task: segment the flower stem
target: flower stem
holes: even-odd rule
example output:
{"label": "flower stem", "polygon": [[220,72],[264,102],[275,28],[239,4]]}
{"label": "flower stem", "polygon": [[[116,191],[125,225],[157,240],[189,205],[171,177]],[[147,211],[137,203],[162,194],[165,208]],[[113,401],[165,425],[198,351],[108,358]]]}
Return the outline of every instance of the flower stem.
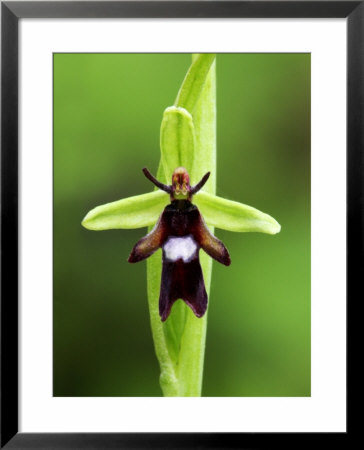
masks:
{"label": "flower stem", "polygon": [[[175,167],[169,167],[169,161],[178,162],[189,170],[192,180],[199,180],[207,171],[211,172],[210,180],[205,186],[205,191],[214,195],[216,187],[216,81],[214,55],[194,55],[192,64],[183,82],[175,103],[175,110],[168,108],[161,126],[161,140],[162,160],[164,164],[160,163],[158,173],[158,179],[165,183]],[[161,257],[160,251],[147,260],[148,298],[152,331],[156,353],[161,368],[160,383],[164,396],[201,396],[207,320],[207,314],[202,318],[196,318],[190,308],[181,301],[176,301],[169,318],[165,323],[161,322],[158,311],[158,303],[161,274]],[[201,252],[200,257],[207,293],[209,294],[211,278],[212,260],[205,254]],[[192,130],[194,145],[187,145],[191,140],[191,127],[185,125],[190,113],[194,122]],[[193,158],[191,159],[191,147],[193,147]],[[186,109],[186,114],[182,112],[180,108]],[[177,147],[179,151],[171,155]],[[192,159],[191,167],[186,167]]]}
{"label": "flower stem", "polygon": [[[191,177],[195,180],[200,179],[206,172],[211,171],[211,177],[203,189],[213,195],[216,190],[216,71],[214,62],[211,67],[197,104],[192,114],[195,131],[195,149],[194,164]],[[200,396],[202,388],[207,321],[207,313],[200,319],[196,318],[191,310],[187,307],[187,318],[181,344],[178,379],[180,395],[187,396]],[[206,289],[208,296],[210,291],[212,265],[212,259],[203,252],[200,252],[200,259],[205,281]]]}

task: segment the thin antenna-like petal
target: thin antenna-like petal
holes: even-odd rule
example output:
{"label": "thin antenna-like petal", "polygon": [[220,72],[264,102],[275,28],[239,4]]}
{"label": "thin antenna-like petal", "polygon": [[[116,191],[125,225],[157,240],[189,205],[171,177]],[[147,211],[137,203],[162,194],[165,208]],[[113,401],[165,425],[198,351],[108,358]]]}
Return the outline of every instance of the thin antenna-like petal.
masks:
{"label": "thin antenna-like petal", "polygon": [[143,168],[142,170],[144,174],[155,186],[164,191],[170,194],[172,191],[172,190],[171,186],[166,185],[160,182],[151,174],[147,168]]}
{"label": "thin antenna-like petal", "polygon": [[210,172],[207,172],[197,184],[191,188],[191,193],[192,195],[196,193],[204,186],[208,179],[210,175]]}

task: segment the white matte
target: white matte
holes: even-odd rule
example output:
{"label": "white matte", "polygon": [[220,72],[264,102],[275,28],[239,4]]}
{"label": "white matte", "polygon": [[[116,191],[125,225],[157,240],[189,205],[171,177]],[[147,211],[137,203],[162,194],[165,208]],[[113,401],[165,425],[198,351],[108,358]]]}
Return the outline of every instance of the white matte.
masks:
{"label": "white matte", "polygon": [[[337,432],[346,430],[346,151],[346,23],[345,19],[303,20],[197,19],[189,20],[143,19],[113,20],[48,20],[22,19],[20,23],[20,193],[21,197],[20,210],[20,431],[25,432],[229,432]],[[312,356],[312,397],[305,398],[52,398],[52,52],[312,52]],[[335,259],[331,254],[335,242]]]}

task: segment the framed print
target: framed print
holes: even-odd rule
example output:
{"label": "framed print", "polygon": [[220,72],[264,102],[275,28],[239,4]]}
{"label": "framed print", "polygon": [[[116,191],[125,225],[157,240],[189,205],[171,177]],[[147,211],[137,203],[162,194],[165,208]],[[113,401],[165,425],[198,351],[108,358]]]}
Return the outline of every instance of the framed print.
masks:
{"label": "framed print", "polygon": [[1,446],[7,448],[246,448],[335,439],[346,446],[351,433],[348,415],[347,305],[357,287],[361,270],[362,203],[363,85],[363,2],[311,2],[209,1],[21,2],[2,2],[2,94],[1,193],[2,197],[1,348]]}

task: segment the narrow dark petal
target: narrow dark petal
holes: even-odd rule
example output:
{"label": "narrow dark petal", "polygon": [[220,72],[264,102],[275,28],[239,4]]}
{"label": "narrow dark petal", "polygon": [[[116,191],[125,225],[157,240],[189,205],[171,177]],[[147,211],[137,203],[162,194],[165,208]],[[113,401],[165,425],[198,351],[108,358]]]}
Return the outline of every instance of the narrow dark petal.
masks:
{"label": "narrow dark petal", "polygon": [[208,179],[210,175],[210,172],[207,172],[197,184],[191,188],[191,195],[192,195],[198,192],[204,186]]}
{"label": "narrow dark petal", "polygon": [[199,211],[194,221],[193,226],[193,234],[196,240],[199,245],[206,253],[217,261],[227,266],[231,264],[230,256],[228,251],[222,242],[211,233],[205,223]]}
{"label": "narrow dark petal", "polygon": [[172,187],[164,184],[160,182],[151,174],[147,168],[143,168],[142,170],[144,174],[155,186],[164,191],[170,194],[171,194],[172,190]]}
{"label": "narrow dark petal", "polygon": [[214,236],[214,240],[209,239],[204,241],[202,247],[205,252],[214,259],[224,265],[228,267],[231,263],[231,259],[228,251],[222,242]]}
{"label": "narrow dark petal", "polygon": [[144,237],[137,242],[132,251],[128,259],[128,263],[135,263],[143,260],[147,258],[153,254],[157,250],[161,247],[165,239],[168,234],[168,229],[165,222],[163,212],[156,225],[152,231]]}
{"label": "narrow dark petal", "polygon": [[136,263],[141,261],[147,258],[153,254],[157,249],[148,252],[140,250],[140,245],[142,244],[142,240],[140,240],[134,247],[131,252],[129,256],[127,261],[130,263]]}

